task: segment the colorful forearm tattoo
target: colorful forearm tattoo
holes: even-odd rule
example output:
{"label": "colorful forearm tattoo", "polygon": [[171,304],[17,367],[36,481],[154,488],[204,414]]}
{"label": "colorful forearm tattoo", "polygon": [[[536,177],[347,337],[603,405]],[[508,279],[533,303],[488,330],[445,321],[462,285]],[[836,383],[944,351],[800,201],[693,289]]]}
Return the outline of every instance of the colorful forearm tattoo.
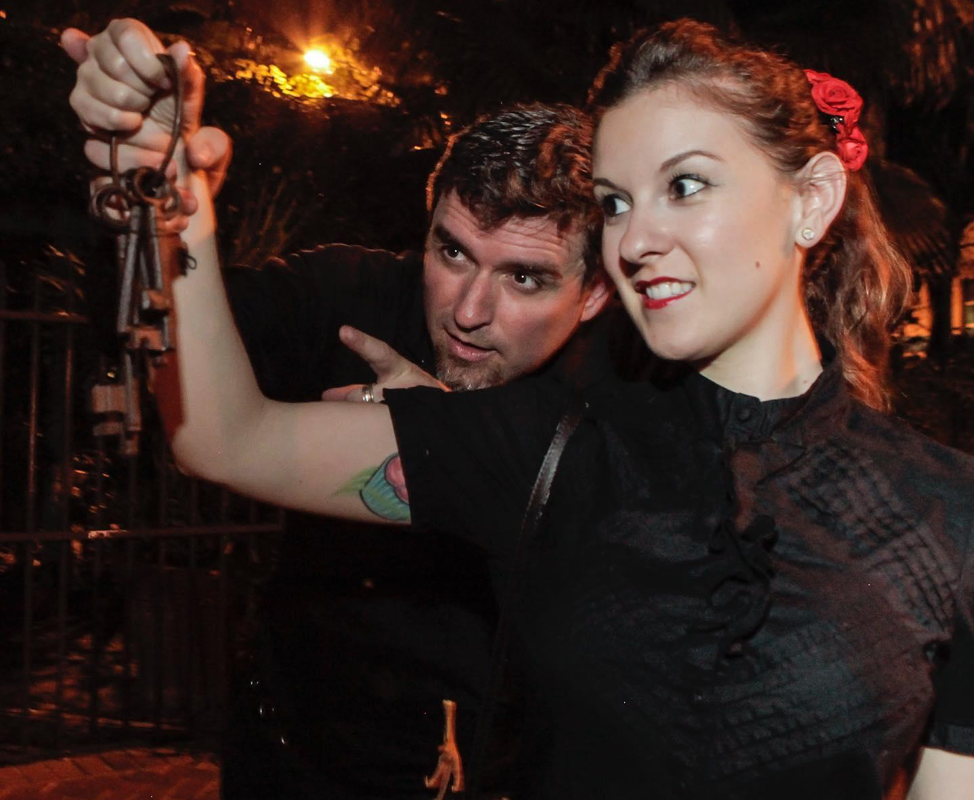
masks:
{"label": "colorful forearm tattoo", "polygon": [[411,519],[408,494],[399,453],[392,453],[378,468],[372,467],[367,468],[356,475],[335,494],[357,493],[366,507],[379,517],[391,521],[403,521],[407,522]]}

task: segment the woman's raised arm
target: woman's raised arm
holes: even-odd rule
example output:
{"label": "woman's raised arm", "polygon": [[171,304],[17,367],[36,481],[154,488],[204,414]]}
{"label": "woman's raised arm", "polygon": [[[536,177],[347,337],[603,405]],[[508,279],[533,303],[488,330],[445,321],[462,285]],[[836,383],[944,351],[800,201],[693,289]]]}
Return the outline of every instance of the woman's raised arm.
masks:
{"label": "woman's raised arm", "polygon": [[[388,460],[397,450],[389,414],[385,406],[332,402],[288,404],[271,401],[260,393],[247,354],[235,327],[223,285],[215,237],[216,220],[206,175],[189,169],[182,146],[175,155],[180,183],[198,201],[198,211],[173,227],[186,226],[182,235],[196,266],[173,280],[177,350],[164,367],[154,370],[153,385],[178,464],[183,470],[262,500],[312,512],[375,521],[377,514],[391,521],[408,522],[408,506],[397,463]],[[129,132],[122,170],[139,163],[157,163],[168,139],[164,122],[172,116],[168,80],[156,55],[164,49],[149,28],[134,20],[120,20],[85,43],[88,55],[80,66],[71,104],[89,130],[104,129],[115,121]],[[185,100],[197,118],[202,100],[202,76],[186,46],[169,49],[189,87]],[[88,153],[97,166],[105,148],[91,146]]]}

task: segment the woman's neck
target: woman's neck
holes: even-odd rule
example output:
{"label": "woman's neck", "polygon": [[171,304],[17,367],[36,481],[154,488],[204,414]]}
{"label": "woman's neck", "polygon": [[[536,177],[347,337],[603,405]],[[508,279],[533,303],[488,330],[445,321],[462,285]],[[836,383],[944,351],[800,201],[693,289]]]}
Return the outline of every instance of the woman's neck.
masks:
{"label": "woman's neck", "polygon": [[699,372],[710,380],[732,391],[756,397],[763,401],[799,396],[807,390],[822,372],[821,353],[811,324],[806,315],[802,314],[800,324],[790,326],[784,336],[766,337],[761,341],[744,342],[697,367]]}

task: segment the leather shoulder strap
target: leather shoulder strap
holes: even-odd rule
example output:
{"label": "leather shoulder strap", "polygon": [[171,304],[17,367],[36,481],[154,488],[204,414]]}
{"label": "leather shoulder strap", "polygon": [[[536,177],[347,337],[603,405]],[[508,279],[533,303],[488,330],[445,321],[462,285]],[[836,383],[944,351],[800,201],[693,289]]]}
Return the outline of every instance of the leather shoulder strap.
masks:
{"label": "leather shoulder strap", "polygon": [[466,797],[477,798],[480,793],[487,745],[504,676],[510,632],[510,619],[522,587],[528,545],[533,538],[545,511],[559,462],[569,440],[583,418],[581,412],[574,408],[566,412],[559,422],[535,480],[515,546],[507,583],[501,602],[497,628],[492,648],[490,671],[487,685],[477,722],[473,750],[473,759]]}

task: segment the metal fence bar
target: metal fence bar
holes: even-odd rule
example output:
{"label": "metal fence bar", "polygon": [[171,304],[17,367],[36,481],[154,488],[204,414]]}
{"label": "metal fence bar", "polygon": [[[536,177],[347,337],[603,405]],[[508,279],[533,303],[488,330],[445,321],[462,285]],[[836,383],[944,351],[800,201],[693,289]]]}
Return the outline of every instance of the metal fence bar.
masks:
{"label": "metal fence bar", "polygon": [[97,632],[100,628],[101,618],[100,588],[103,563],[103,541],[95,540],[91,546],[94,561],[92,575],[92,632],[90,637],[89,692],[89,736],[94,738],[98,728],[99,702],[98,687],[98,666],[100,655],[100,649]]}
{"label": "metal fence bar", "polygon": [[88,320],[84,315],[73,313],[56,311],[52,312],[42,311],[38,306],[31,310],[16,310],[4,308],[0,309],[0,321],[76,325],[87,324]]}
{"label": "metal fence bar", "polygon": [[[186,672],[184,688],[184,718],[187,728],[192,728],[195,718],[194,700],[195,696],[194,688],[196,676],[194,652],[195,644],[199,639],[197,634],[196,615],[190,614],[187,621],[186,630],[185,652],[189,655],[186,666]],[[196,554],[197,537],[192,537],[187,540],[188,550],[187,563],[189,572],[188,605],[190,609],[196,608],[198,600],[196,589],[197,552]]]}
{"label": "metal fence bar", "polygon": [[276,521],[256,524],[235,523],[159,528],[148,527],[142,528],[136,527],[131,529],[115,528],[95,530],[41,531],[37,532],[21,531],[0,533],[0,542],[20,543],[26,540],[40,543],[62,541],[93,541],[101,539],[133,540],[163,537],[204,537],[225,534],[258,534],[281,533],[283,523]]}
{"label": "metal fence bar", "polygon": [[[63,428],[58,501],[60,505],[59,523],[62,530],[70,530],[70,515],[74,472],[72,467],[73,439],[73,406],[75,343],[75,325],[66,325],[64,329],[64,358],[62,420]],[[62,741],[64,720],[63,715],[64,680],[66,651],[66,629],[68,573],[70,542],[60,542],[58,546],[57,652],[55,707],[56,707],[55,736],[56,747],[60,747]],[[67,291],[67,311],[70,315],[74,307],[74,283],[69,281]]]}
{"label": "metal fence bar", "polygon": [[21,744],[26,747],[30,745],[30,736],[29,723],[31,707],[31,641],[33,622],[32,592],[33,576],[33,554],[30,542],[24,542],[22,550],[23,554],[23,600],[24,604],[23,625],[22,660],[23,677],[22,696],[22,710],[24,722],[22,733]]}
{"label": "metal fence bar", "polygon": [[[28,531],[36,530],[36,472],[40,351],[40,323],[31,321],[30,338],[29,424],[28,429],[28,445],[25,526]],[[23,594],[24,610],[24,621],[22,651],[23,685],[23,711],[25,723],[22,734],[22,744],[27,747],[30,743],[30,728],[29,723],[32,701],[30,677],[32,673],[33,602],[33,550],[29,542],[25,542],[23,550],[24,590]],[[40,276],[35,273],[33,283],[33,308],[39,312],[40,296]]]}
{"label": "metal fence bar", "polygon": [[[7,274],[5,261],[0,260],[0,423],[4,420],[6,388],[6,323],[4,315],[6,310],[7,300]],[[0,486],[4,486],[4,471],[3,446],[5,442],[3,434],[6,428],[3,424],[0,424]],[[3,495],[0,491],[0,529],[3,529]]]}
{"label": "metal fence bar", "polygon": [[[271,517],[260,504],[235,499],[226,491],[173,475],[165,440],[146,431],[142,459],[117,457],[103,435],[76,425],[80,372],[96,365],[100,376],[106,375],[107,360],[87,350],[79,326],[87,320],[74,309],[73,260],[55,254],[37,269],[23,294],[15,295],[27,308],[9,309],[5,265],[0,259],[0,476],[13,481],[18,500],[0,497],[0,552],[8,558],[0,563],[0,579],[22,591],[20,675],[14,678],[0,708],[0,720],[14,723],[8,732],[23,745],[60,748],[110,735],[163,737],[193,731],[214,733],[225,712],[226,660],[238,638],[228,626],[240,607],[249,616],[255,602],[254,567],[265,558],[261,537],[282,532],[283,512]],[[53,298],[64,310],[44,310]]]}
{"label": "metal fence bar", "polygon": [[155,665],[155,671],[153,677],[153,706],[152,711],[153,733],[157,738],[161,728],[164,684],[163,677],[165,671],[164,656],[162,645],[163,633],[163,598],[167,596],[165,584],[166,574],[165,549],[166,539],[160,538],[156,541],[157,551],[157,578],[154,587],[156,595],[152,604],[152,613],[154,632],[153,651],[153,661]]}
{"label": "metal fence bar", "polygon": [[[131,724],[134,700],[133,695],[133,659],[131,649],[130,637],[126,634],[123,638],[123,660],[124,664],[123,699],[123,729],[128,732]],[[124,542],[124,552],[125,564],[123,572],[124,586],[132,587],[134,579],[135,540],[130,538]]]}
{"label": "metal fence bar", "polygon": [[57,661],[55,707],[55,746],[61,748],[64,730],[63,706],[64,702],[64,686],[66,651],[66,630],[68,575],[69,565],[68,556],[71,546],[71,542],[58,542],[58,588],[57,611]]}

